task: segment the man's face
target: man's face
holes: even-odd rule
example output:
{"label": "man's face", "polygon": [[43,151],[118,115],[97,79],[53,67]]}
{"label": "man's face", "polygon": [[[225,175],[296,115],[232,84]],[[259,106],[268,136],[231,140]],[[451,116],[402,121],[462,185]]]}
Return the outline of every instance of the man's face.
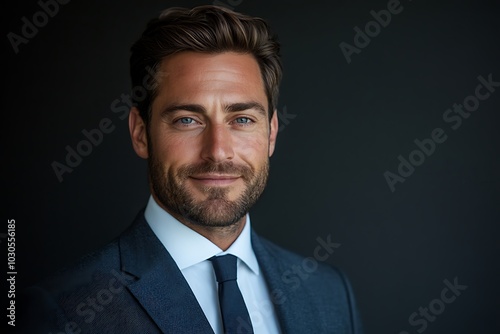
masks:
{"label": "man's face", "polygon": [[136,110],[132,110],[130,121],[131,134],[135,150],[142,157],[148,159],[151,186],[153,194],[162,207],[180,220],[203,226],[229,226],[241,220],[262,193],[267,180],[270,157],[274,150],[278,124],[276,112],[269,124],[267,99],[261,74],[257,61],[251,55],[228,52],[217,54],[205,54],[190,52],[183,52],[167,58],[161,63],[158,93],[152,104],[151,117],[147,137],[144,125]]}

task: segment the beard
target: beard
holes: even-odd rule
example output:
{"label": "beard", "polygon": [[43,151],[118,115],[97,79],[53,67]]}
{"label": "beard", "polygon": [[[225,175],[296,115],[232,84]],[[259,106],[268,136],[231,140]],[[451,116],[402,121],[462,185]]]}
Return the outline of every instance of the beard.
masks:
{"label": "beard", "polygon": [[[161,204],[174,216],[178,219],[183,218],[193,224],[208,227],[225,227],[234,225],[245,216],[248,211],[256,202],[264,190],[266,185],[269,172],[269,158],[258,171],[246,165],[237,165],[232,162],[214,163],[206,161],[201,163],[184,165],[176,170],[165,171],[163,165],[151,149],[148,161],[149,179],[154,193]],[[236,200],[228,200],[229,187],[222,187],[206,186],[199,188],[206,198],[198,201],[187,186],[188,179],[193,175],[211,173],[239,175],[244,182],[245,188]]]}

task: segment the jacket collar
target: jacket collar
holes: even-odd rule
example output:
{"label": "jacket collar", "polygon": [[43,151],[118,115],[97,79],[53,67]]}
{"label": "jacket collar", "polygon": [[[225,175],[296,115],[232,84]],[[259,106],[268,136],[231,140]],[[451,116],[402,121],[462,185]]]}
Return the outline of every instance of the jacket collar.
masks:
{"label": "jacket collar", "polygon": [[[134,276],[136,280],[128,284],[127,288],[135,297],[157,325],[163,333],[184,332],[205,334],[214,332],[211,327],[189,286],[175,262],[148,225],[141,210],[133,225],[123,233],[119,240],[122,271]],[[321,311],[306,303],[310,298],[305,291],[292,284],[288,275],[292,273],[292,262],[283,260],[283,254],[261,238],[252,230],[252,245],[262,273],[266,280],[278,318],[282,332],[291,333],[321,332],[321,327],[311,329],[311,326],[320,326],[320,322],[311,320],[317,318]],[[168,319],[176,319],[175,323],[169,322]],[[308,321],[298,321],[298,319],[308,319]]]}
{"label": "jacket collar", "polygon": [[[136,277],[135,281],[130,283],[127,287],[161,330],[165,333],[181,332],[198,333],[213,333],[212,329],[188,284],[172,258],[151,230],[144,218],[143,210],[136,217],[134,224],[119,238],[121,265],[121,270]],[[177,319],[173,323],[167,319]]]}
{"label": "jacket collar", "polygon": [[[323,333],[318,316],[322,312],[313,305],[306,302],[315,298],[308,295],[306,289],[299,288],[294,280],[301,279],[297,276],[292,276],[292,270],[294,265],[301,265],[301,262],[286,261],[283,257],[284,253],[278,250],[276,246],[272,245],[252,231],[252,244],[262,272],[264,275],[278,318],[282,332],[287,334],[298,333]],[[307,319],[307,321],[300,321],[300,319]],[[306,282],[301,282],[302,286]]]}

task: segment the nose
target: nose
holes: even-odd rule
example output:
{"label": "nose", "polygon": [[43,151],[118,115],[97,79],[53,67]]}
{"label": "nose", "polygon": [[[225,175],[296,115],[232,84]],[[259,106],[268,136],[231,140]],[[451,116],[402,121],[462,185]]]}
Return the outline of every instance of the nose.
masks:
{"label": "nose", "polygon": [[230,130],[222,124],[212,124],[205,129],[204,132],[202,151],[201,153],[204,160],[208,160],[212,162],[219,163],[227,160],[231,160],[234,156],[233,143]]}

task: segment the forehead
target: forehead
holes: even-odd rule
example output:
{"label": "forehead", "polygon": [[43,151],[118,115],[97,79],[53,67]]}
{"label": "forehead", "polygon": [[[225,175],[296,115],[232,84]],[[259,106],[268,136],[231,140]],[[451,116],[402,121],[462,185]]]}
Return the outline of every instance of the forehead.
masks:
{"label": "forehead", "polygon": [[263,80],[259,66],[256,60],[251,54],[231,52],[212,54],[192,52],[182,52],[168,57],[163,60],[159,69],[157,79],[159,83],[156,99],[153,104],[153,109],[155,104],[165,102],[165,100],[180,99],[205,98],[209,96],[213,98],[236,99],[244,97],[262,100],[266,98]]}
{"label": "forehead", "polygon": [[215,53],[202,53],[189,51],[185,51],[167,57],[161,61],[160,74],[164,75],[191,76],[203,74],[203,71],[208,71],[210,72],[219,71],[236,74],[243,73],[247,75],[257,75],[260,79],[260,70],[257,62],[253,55],[246,53],[229,52]]}

